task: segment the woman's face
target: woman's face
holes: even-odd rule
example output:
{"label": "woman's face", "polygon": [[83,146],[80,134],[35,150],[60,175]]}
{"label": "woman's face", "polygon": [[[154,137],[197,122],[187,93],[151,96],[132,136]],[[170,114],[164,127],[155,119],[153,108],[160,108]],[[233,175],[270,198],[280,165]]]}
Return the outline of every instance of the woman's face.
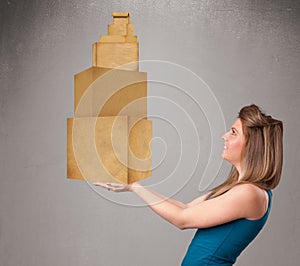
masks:
{"label": "woman's face", "polygon": [[245,142],[245,138],[243,132],[242,123],[240,119],[237,119],[228,132],[224,134],[222,138],[225,142],[224,145],[224,149],[222,153],[222,157],[226,160],[233,164],[238,170],[241,170],[241,159],[242,152]]}

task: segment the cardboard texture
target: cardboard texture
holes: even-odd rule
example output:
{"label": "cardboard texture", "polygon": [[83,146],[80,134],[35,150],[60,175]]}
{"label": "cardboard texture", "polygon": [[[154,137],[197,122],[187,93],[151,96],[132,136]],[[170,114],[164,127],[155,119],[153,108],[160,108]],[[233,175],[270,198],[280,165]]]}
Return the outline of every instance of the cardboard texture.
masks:
{"label": "cardboard texture", "polygon": [[[93,66],[99,67],[103,67],[114,68],[118,67],[121,69],[136,71],[138,71],[138,42],[128,42],[118,43],[120,42],[106,43],[108,42],[102,43],[98,42],[93,45],[94,56],[93,59]],[[132,63],[128,65],[128,63]]]}
{"label": "cardboard texture", "polygon": [[74,75],[74,118],[67,118],[67,177],[73,179],[86,180],[97,182],[131,183],[152,176],[152,153],[151,149],[152,131],[152,122],[147,119],[147,73],[138,72],[138,47],[137,36],[134,36],[134,27],[130,22],[130,13],[114,12],[113,17],[113,24],[108,25],[108,36],[100,36],[100,41],[92,45],[92,67]]}
{"label": "cardboard texture", "polygon": [[[117,115],[126,105],[128,109],[126,115],[133,116],[139,116],[147,117],[147,72],[126,71],[117,69],[113,69],[92,67],[75,75],[74,80],[74,112],[76,117],[99,116],[110,116]],[[129,112],[129,105],[131,110]],[[139,99],[141,101],[135,101]]]}
{"label": "cardboard texture", "polygon": [[128,183],[132,183],[146,178],[152,175],[152,152],[151,148],[152,132],[152,121],[144,119],[129,117],[128,125],[129,135],[128,168]]}
{"label": "cardboard texture", "polygon": [[[71,118],[67,119],[67,160],[68,164],[67,173],[67,178],[84,179],[95,182],[95,181],[108,182],[120,182],[127,183],[128,172],[126,167],[128,158],[127,153],[128,145],[127,141],[128,121],[127,117],[115,116],[117,117],[99,117],[77,118]],[[114,137],[114,141],[112,141],[112,136]]]}
{"label": "cardboard texture", "polygon": [[111,117],[67,118],[67,177],[74,179],[87,180],[95,182],[100,182],[131,183],[145,178],[151,175],[152,162],[151,157],[151,148],[150,144],[152,136],[152,122],[148,120],[135,118],[124,116],[115,116]]}
{"label": "cardboard texture", "polygon": [[122,35],[133,36],[134,34],[134,25],[132,24],[123,25],[121,24],[110,24],[112,25],[108,25],[108,35]]}

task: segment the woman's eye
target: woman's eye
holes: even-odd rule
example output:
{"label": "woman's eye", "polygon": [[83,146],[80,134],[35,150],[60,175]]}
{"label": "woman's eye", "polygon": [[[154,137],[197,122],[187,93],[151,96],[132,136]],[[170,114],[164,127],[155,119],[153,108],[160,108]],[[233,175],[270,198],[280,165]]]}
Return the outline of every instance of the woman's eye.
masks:
{"label": "woman's eye", "polygon": [[231,132],[232,135],[236,135],[236,133],[234,129],[232,129]]}

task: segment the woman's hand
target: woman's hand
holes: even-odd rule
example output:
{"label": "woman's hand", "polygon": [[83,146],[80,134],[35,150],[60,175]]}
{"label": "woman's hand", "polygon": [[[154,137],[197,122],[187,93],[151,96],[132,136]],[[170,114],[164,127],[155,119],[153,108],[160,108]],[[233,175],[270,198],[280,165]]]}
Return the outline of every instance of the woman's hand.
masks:
{"label": "woman's hand", "polygon": [[132,185],[130,184],[114,183],[105,183],[97,182],[92,184],[96,185],[94,186],[99,186],[115,192],[125,192],[132,191]]}

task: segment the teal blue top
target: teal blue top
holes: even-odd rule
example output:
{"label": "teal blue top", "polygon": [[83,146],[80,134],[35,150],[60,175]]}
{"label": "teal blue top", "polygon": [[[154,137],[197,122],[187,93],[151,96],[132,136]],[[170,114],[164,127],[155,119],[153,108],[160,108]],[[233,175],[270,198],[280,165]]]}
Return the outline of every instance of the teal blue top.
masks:
{"label": "teal blue top", "polygon": [[244,218],[236,220],[220,225],[208,228],[200,229],[197,230],[195,235],[191,242],[181,265],[184,266],[229,266],[233,265],[240,254],[258,234],[265,224],[269,214],[272,202],[272,190],[267,190],[269,197],[268,209],[262,218],[255,220],[249,220]]}

